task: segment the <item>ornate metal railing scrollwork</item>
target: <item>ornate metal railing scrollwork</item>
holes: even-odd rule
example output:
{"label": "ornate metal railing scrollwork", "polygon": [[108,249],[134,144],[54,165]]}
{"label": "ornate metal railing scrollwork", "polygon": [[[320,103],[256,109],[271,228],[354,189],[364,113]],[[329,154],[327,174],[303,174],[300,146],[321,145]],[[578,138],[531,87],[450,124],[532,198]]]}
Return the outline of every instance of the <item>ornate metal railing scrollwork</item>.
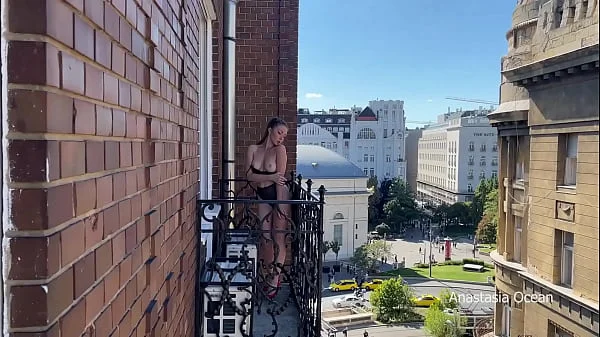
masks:
{"label": "ornate metal railing scrollwork", "polygon": [[[321,271],[322,267],[323,213],[325,188],[321,186],[314,194],[311,180],[306,181],[304,188],[301,176],[296,177],[286,184],[291,196],[290,200],[261,200],[256,197],[255,187],[245,179],[221,182],[221,186],[230,188],[222,199],[198,200],[198,218],[203,225],[199,231],[212,233],[212,256],[198,272],[199,284],[200,310],[202,335],[208,337],[316,337],[321,335],[321,294],[322,288]],[[290,333],[290,315],[295,315],[296,331]],[[231,208],[232,212],[222,211]]]}

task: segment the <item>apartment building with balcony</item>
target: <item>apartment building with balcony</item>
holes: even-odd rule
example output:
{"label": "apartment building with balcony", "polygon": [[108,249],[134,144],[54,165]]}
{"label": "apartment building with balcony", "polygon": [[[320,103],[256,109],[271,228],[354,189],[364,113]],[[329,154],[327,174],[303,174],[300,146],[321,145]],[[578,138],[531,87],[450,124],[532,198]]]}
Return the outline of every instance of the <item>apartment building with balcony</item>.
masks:
{"label": "apartment building with balcony", "polygon": [[[240,218],[237,212],[215,214],[210,234],[200,232],[201,215],[221,205],[235,205],[235,209],[254,209],[259,200],[232,195],[223,187],[242,188],[244,181],[233,182],[231,178],[244,177],[247,145],[256,143],[273,114],[289,121],[288,170],[295,170],[298,24],[298,1],[256,1],[191,0],[187,1],[129,0],[1,0],[2,28],[1,80],[2,154],[2,278],[1,330],[5,336],[183,336],[240,335],[239,326],[230,322],[251,311],[220,305],[238,303],[226,289],[228,282],[217,282],[223,301],[208,300],[199,285],[207,255],[218,256],[229,225],[251,234],[245,225],[258,225],[256,218]],[[296,227],[291,227],[290,258],[284,263],[289,276],[276,300],[287,303],[286,310],[254,318],[255,335],[320,336],[320,236],[322,193],[300,187],[298,179],[289,183],[296,200],[291,201]],[[259,295],[254,278],[245,296],[255,299]],[[212,317],[221,308],[222,321]]]}
{"label": "apartment building with balcony", "polygon": [[472,200],[476,188],[481,180],[497,176],[498,172],[497,133],[490,123],[486,115],[492,110],[481,108],[473,111],[458,111],[439,115],[437,124],[426,126],[422,131],[422,135],[418,142],[417,199],[433,204],[450,204]]}
{"label": "apartment building with balcony", "polygon": [[512,25],[507,34],[508,52],[502,60],[500,107],[488,116],[497,129],[500,161],[499,178],[499,216],[497,250],[491,254],[496,266],[496,288],[498,293],[514,298],[514,293],[550,297],[552,301],[497,303],[495,313],[495,335],[500,336],[597,336],[599,332],[599,307],[598,296],[599,272],[598,143],[599,139],[598,2],[585,0],[563,1],[520,1],[513,12]]}
{"label": "apartment building with balcony", "polygon": [[322,113],[309,114],[305,109],[301,109],[302,114],[298,114],[298,143],[306,145],[319,145],[332,150],[340,154],[362,169],[366,176],[377,176],[380,180],[398,178],[406,180],[404,102],[400,100],[376,100],[370,102],[363,110],[355,107],[347,110],[333,109],[327,114]]}

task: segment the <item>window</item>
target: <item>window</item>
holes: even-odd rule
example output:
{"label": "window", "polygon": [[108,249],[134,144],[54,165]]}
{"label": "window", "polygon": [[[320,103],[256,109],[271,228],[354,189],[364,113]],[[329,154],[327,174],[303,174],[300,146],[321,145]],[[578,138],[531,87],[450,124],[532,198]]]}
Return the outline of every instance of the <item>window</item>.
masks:
{"label": "window", "polygon": [[470,141],[472,142],[469,142],[469,148],[468,148],[470,152],[474,151],[475,147],[474,142]]}
{"label": "window", "polygon": [[320,118],[314,118],[313,121],[313,123],[320,123]]}
{"label": "window", "polygon": [[557,325],[553,322],[549,321],[548,327],[549,335],[547,336],[556,337],[574,337],[574,333],[565,330]]}
{"label": "window", "polygon": [[370,176],[373,177],[375,176],[375,172],[374,168],[370,168]]}
{"label": "window", "polygon": [[486,166],[486,161],[485,157],[482,157],[480,160],[480,166]]}
{"label": "window", "polygon": [[573,251],[574,241],[574,234],[569,232],[560,231],[562,234],[562,240],[561,263],[561,284],[568,287],[572,286],[573,277],[574,257]]}
{"label": "window", "polygon": [[474,156],[469,156],[468,163],[468,165],[474,165]]}
{"label": "window", "polygon": [[368,128],[364,128],[359,131],[357,139],[376,139],[376,137],[375,133],[372,129]]}
{"label": "window", "polygon": [[369,155],[368,154],[364,154],[363,159],[364,162],[368,162],[368,159]]}
{"label": "window", "polygon": [[370,162],[374,162],[375,161],[374,158],[375,158],[374,155],[370,155]]}
{"label": "window", "polygon": [[486,177],[485,171],[481,171],[479,177],[481,179],[485,179]]}
{"label": "window", "polygon": [[522,239],[521,241],[522,235],[522,218],[515,215],[514,220],[515,227],[514,242],[514,247],[513,260],[516,262],[521,262],[521,251]]}
{"label": "window", "polygon": [[486,150],[486,144],[484,143],[485,144],[481,144],[480,149],[481,152],[485,152]]}
{"label": "window", "polygon": [[494,157],[491,162],[492,167],[493,166],[497,166],[498,164],[498,159],[495,157]]}
{"label": "window", "polygon": [[387,154],[386,157],[386,162],[391,162],[391,155]]}
{"label": "window", "polygon": [[468,184],[467,189],[469,193],[473,192],[473,189],[472,184]]}
{"label": "window", "polygon": [[307,123],[308,121],[308,119],[306,118],[302,118],[301,121],[301,123]]}
{"label": "window", "polygon": [[366,177],[367,174],[368,176],[368,168],[364,168],[363,171]]}
{"label": "window", "polygon": [[494,143],[492,146],[492,152],[497,152],[498,148],[497,143]]}
{"label": "window", "polygon": [[341,246],[343,241],[343,225],[341,224],[334,225],[333,241],[336,242]]}
{"label": "window", "polygon": [[571,186],[576,185],[577,158],[578,144],[578,136],[572,134],[565,137],[566,145],[566,154],[564,164],[564,177],[563,181],[564,185]]}
{"label": "window", "polygon": [[333,219],[336,220],[340,219],[344,219],[344,217],[342,213],[337,212],[334,216]]}
{"label": "window", "polygon": [[492,179],[493,178],[497,178],[498,175],[497,170],[493,170],[491,174]]}
{"label": "window", "polygon": [[580,20],[581,19],[585,18],[588,10],[588,0],[583,0],[581,6],[579,16]]}
{"label": "window", "polygon": [[469,178],[467,179],[473,179],[474,176],[473,169],[469,169],[467,177]]}
{"label": "window", "polygon": [[338,123],[345,123],[345,119],[343,118],[339,118],[338,121]]}
{"label": "window", "polygon": [[387,138],[388,134],[387,133],[387,129],[384,129],[383,132],[383,137],[386,138]]}
{"label": "window", "polygon": [[326,118],[325,121],[325,123],[331,123],[334,121],[330,118]]}

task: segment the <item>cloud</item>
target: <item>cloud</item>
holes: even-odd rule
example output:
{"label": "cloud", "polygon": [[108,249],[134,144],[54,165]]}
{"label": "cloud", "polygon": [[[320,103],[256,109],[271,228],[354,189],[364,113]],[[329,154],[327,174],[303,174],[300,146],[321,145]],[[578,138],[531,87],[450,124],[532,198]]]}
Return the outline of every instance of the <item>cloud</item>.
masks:
{"label": "cloud", "polygon": [[429,103],[433,102],[433,99],[428,99],[427,102],[429,102]]}
{"label": "cloud", "polygon": [[323,95],[319,93],[306,93],[305,96],[305,98],[310,99],[316,98],[320,98],[324,96]]}

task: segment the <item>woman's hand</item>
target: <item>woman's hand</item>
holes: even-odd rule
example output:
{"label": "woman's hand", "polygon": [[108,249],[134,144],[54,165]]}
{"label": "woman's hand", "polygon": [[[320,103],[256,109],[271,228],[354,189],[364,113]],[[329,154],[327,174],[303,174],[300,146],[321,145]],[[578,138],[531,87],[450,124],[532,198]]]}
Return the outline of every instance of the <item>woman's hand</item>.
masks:
{"label": "woman's hand", "polygon": [[287,180],[285,178],[284,174],[278,172],[271,175],[271,181],[272,181],[276,184],[280,185],[284,185],[285,184]]}

